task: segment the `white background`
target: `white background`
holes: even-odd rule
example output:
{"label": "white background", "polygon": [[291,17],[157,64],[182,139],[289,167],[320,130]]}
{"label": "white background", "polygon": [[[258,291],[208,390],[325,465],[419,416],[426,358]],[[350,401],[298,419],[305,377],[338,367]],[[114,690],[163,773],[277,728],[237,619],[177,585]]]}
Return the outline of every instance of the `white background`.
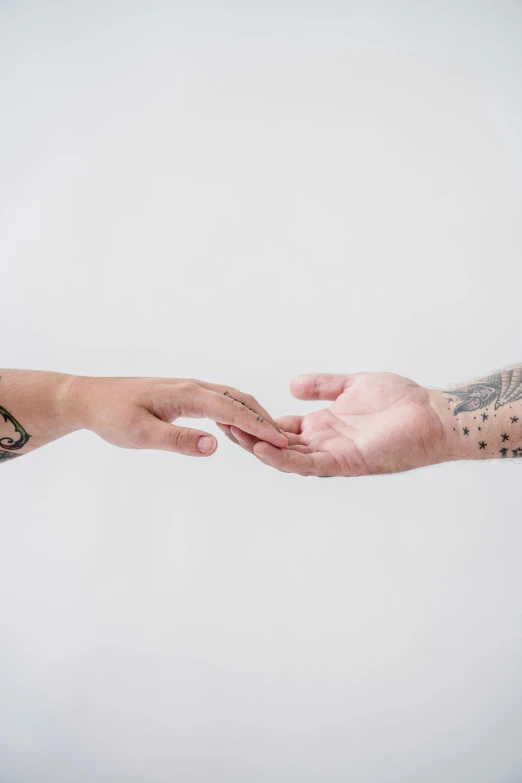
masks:
{"label": "white background", "polygon": [[[162,375],[225,382],[253,394],[276,415],[314,409],[289,397],[288,381],[295,372],[393,370],[435,387],[462,381],[521,359],[522,137],[522,3],[512,2],[325,3],[23,2],[0,0],[0,149],[1,365],[90,374]],[[446,465],[394,477],[321,481],[273,472],[224,440],[211,460],[114,449],[90,433],[79,433],[1,468],[0,539],[0,783],[288,783],[441,783],[515,783],[522,778],[522,531],[520,464],[514,462]]]}

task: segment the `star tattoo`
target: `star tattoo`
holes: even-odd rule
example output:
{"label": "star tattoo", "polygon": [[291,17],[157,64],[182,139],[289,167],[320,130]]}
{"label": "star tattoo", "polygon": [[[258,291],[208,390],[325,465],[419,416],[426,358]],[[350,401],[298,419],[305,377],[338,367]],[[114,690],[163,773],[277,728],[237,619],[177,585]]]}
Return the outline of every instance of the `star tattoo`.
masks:
{"label": "star tattoo", "polygon": [[507,454],[508,450],[507,448],[502,448],[500,451],[502,458],[507,458]]}
{"label": "star tattoo", "polygon": [[454,401],[453,398],[449,397],[447,399],[448,403],[450,403]]}
{"label": "star tattoo", "polygon": [[483,441],[479,443],[479,447],[481,451],[482,450],[486,448],[487,445],[488,444]]}
{"label": "star tattoo", "polygon": [[520,419],[516,416],[512,416],[514,417],[511,417],[511,421],[513,424],[518,422],[519,420]]}
{"label": "star tattoo", "polygon": [[488,420],[489,416],[485,413],[483,413],[482,416],[483,422],[487,420]]}
{"label": "star tattoo", "polygon": [[464,435],[468,435],[469,433],[469,429],[466,427],[463,428],[463,433]]}
{"label": "star tattoo", "polygon": [[508,440],[509,440],[509,435],[507,434],[502,434],[502,441],[504,442]]}
{"label": "star tattoo", "polygon": [[515,458],[518,457],[522,457],[522,450],[521,448],[517,448],[517,449],[512,450],[514,459]]}

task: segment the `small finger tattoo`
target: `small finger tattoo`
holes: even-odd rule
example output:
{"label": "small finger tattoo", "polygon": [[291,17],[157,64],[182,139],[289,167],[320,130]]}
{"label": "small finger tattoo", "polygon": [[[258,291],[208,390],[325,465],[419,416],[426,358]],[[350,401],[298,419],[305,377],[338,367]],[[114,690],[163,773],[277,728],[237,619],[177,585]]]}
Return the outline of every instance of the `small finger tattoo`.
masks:
{"label": "small finger tattoo", "polygon": [[[234,400],[242,405],[254,413],[256,413],[256,411],[245,404],[243,401],[239,400],[231,395],[228,391],[224,391],[224,396],[226,396]],[[264,418],[259,415],[257,417],[257,421],[260,422],[265,422]]]}

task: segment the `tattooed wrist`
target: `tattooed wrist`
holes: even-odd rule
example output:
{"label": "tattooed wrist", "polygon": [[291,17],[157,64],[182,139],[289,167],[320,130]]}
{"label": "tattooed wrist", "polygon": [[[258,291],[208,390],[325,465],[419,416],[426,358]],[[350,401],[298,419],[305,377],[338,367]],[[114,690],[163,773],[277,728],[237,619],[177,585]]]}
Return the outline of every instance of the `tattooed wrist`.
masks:
{"label": "tattooed wrist", "polygon": [[49,443],[73,431],[67,396],[71,376],[60,373],[6,369],[1,371],[0,386],[0,462],[4,463]]}
{"label": "tattooed wrist", "polygon": [[504,406],[522,399],[522,367],[502,371],[457,388],[447,393],[452,396],[457,398],[457,403],[454,408],[454,415],[467,411],[474,411],[490,407],[496,410]]}
{"label": "tattooed wrist", "polygon": [[452,421],[451,428],[460,442],[461,459],[522,458],[522,366],[507,370],[503,370],[486,377],[441,393],[446,395],[447,412]]}

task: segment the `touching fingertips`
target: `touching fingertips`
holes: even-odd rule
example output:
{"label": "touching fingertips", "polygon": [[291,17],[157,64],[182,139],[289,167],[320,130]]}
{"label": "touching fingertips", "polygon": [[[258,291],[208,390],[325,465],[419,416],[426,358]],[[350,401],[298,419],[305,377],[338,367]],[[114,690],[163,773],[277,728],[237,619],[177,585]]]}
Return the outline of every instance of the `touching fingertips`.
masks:
{"label": "touching fingertips", "polygon": [[283,449],[287,449],[289,444],[288,437],[283,433],[282,433],[278,430],[279,434],[280,432],[280,436],[277,440],[277,443],[272,444],[279,448]]}

